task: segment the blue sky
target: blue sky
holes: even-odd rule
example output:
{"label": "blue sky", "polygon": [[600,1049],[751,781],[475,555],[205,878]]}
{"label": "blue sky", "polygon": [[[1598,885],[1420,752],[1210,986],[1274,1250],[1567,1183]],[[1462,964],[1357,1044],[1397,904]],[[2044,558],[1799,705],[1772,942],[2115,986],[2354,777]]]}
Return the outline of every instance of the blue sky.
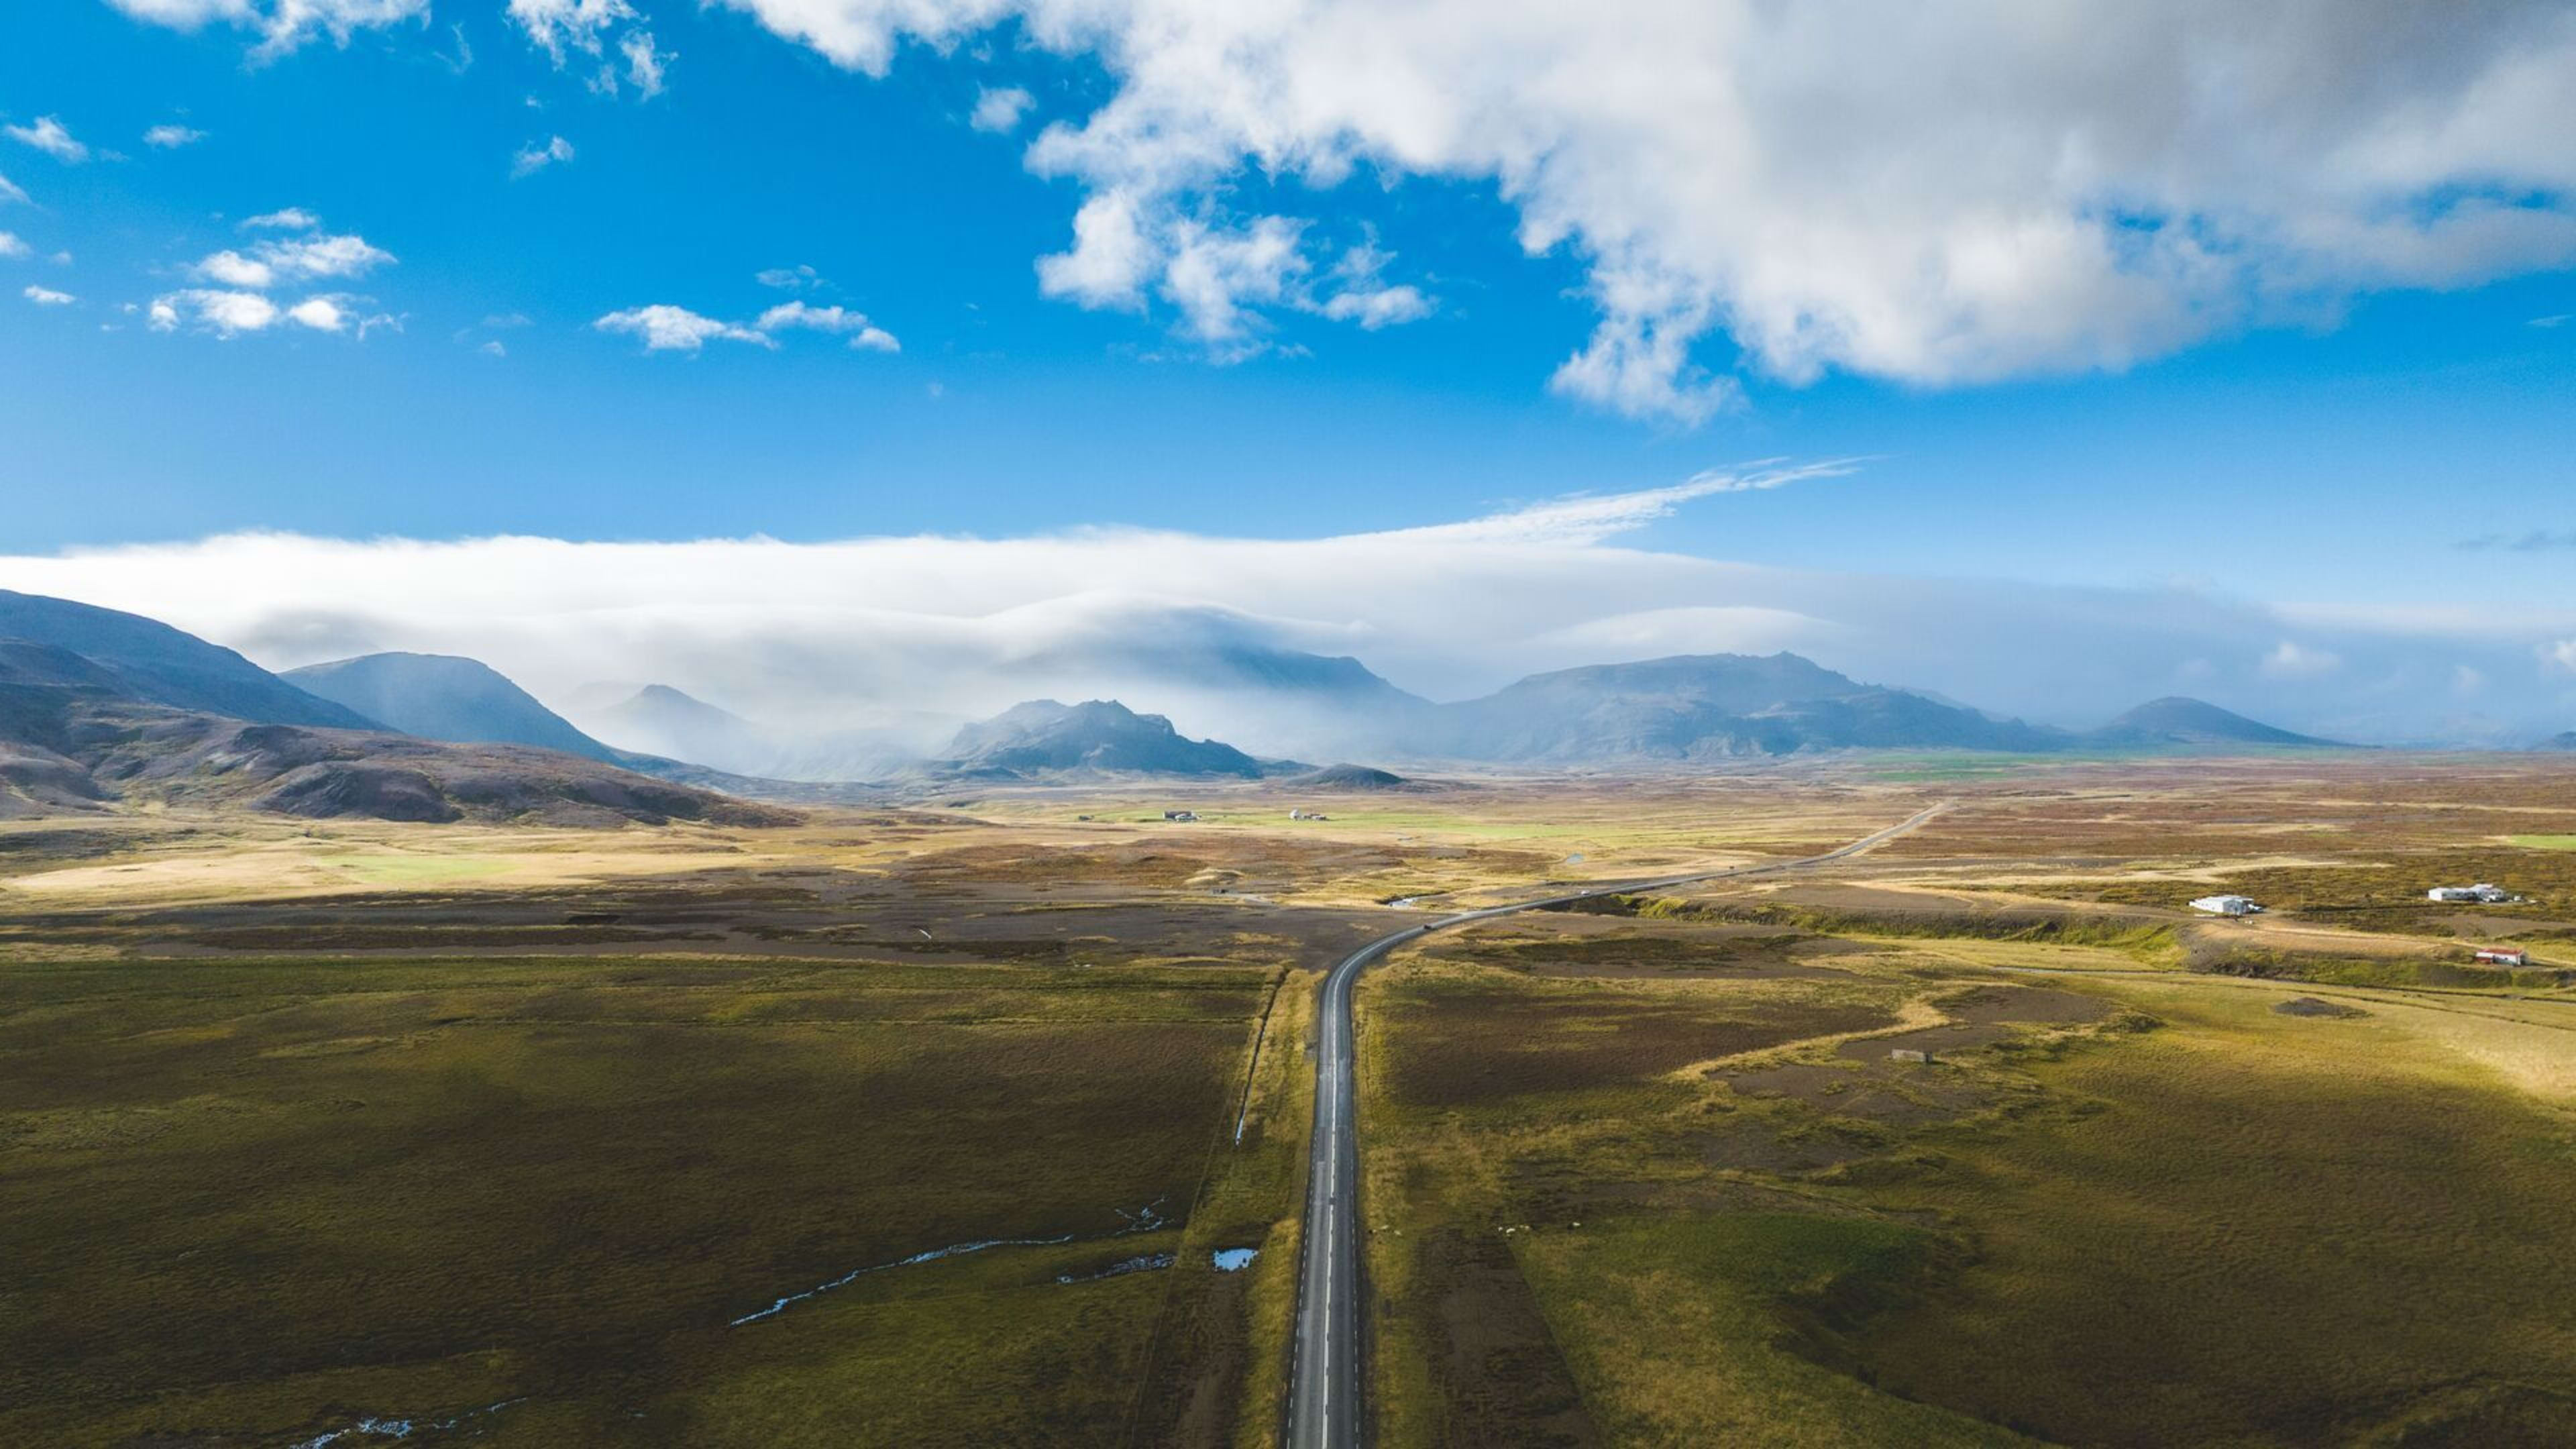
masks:
{"label": "blue sky", "polygon": [[[1847,477],[1704,500],[1645,520],[1633,544],[1792,570],[2195,589],[2259,603],[2576,612],[2576,547],[2461,549],[2464,539],[2576,536],[2576,326],[2576,281],[2563,140],[2530,132],[2576,50],[2563,6],[2511,6],[2439,64],[2352,56],[2398,92],[2385,114],[2327,114],[2350,85],[2206,106],[2187,124],[2242,138],[2254,175],[2150,156],[2072,192],[1977,160],[2039,123],[1937,90],[1953,41],[1960,75],[1989,66],[1993,37],[1939,35],[1917,52],[1924,138],[1899,115],[1840,147],[1805,107],[1871,80],[1827,69],[1774,116],[1745,101],[1744,145],[1773,148],[1742,176],[1698,174],[1702,121],[1620,109],[1616,85],[1529,108],[1555,130],[1532,141],[1513,130],[1536,77],[1473,100],[1496,62],[1446,39],[1381,38],[1428,100],[1333,91],[1344,56],[1301,61],[1309,34],[1262,35],[1282,90],[1323,95],[1333,121],[1233,113],[1223,77],[1156,70],[1148,16],[1080,30],[1053,1],[962,3],[905,31],[859,0],[521,0],[324,0],[351,28],[260,50],[274,0],[70,0],[11,9],[0,35],[0,171],[27,199],[0,205],[21,256],[0,260],[1,555],[272,530],[337,539],[1023,536],[1118,523],[1213,537],[1300,539],[1438,524],[1571,493],[1647,490],[1750,459],[1866,459]],[[338,331],[280,322],[226,338],[180,310],[156,331],[152,303],[210,288],[208,258],[329,237],[361,237],[391,261],[269,287],[277,306],[328,295]],[[1068,253],[1078,209],[1106,197],[1134,206],[1153,257],[1092,288],[1041,279],[1041,258]],[[833,324],[657,352],[600,319],[664,305],[745,331],[784,302],[843,309]],[[1272,220],[1295,237],[1286,267],[1233,259],[1210,314],[1186,301],[1189,236],[1247,245]],[[2461,141],[2383,143],[2393,116],[2428,97],[2459,112]],[[2113,63],[2116,33],[2088,52],[1995,59],[2000,84]],[[1856,232],[1946,238],[1944,290],[1913,289],[1923,257],[1853,243]],[[2015,213],[2010,276],[1991,286],[1972,277],[1994,211]],[[1369,329],[1330,314],[1403,287],[1423,314]],[[2053,251],[2069,229],[2139,251],[2106,271]],[[1006,132],[970,124],[980,96],[1014,87],[1032,102]],[[2102,116],[2037,111],[2110,153],[2127,143]],[[640,32],[665,72],[643,96],[619,45]],[[861,314],[901,350],[849,346]],[[1907,176],[1867,170],[1898,134]],[[761,272],[803,267],[812,285],[764,286]],[[289,207],[316,226],[244,228]],[[569,159],[515,167],[560,137]],[[552,15],[561,66],[528,15]],[[2114,203],[2151,219],[2102,226]],[[153,126],[203,133],[153,146]]]}

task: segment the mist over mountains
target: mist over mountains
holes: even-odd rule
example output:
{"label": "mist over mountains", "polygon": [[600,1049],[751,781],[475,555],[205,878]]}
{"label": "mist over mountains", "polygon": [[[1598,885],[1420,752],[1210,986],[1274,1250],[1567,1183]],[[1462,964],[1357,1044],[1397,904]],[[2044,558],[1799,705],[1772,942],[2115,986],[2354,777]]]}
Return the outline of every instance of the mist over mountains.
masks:
{"label": "mist over mountains", "polygon": [[[876,791],[968,781],[1033,784],[1117,776],[1401,784],[1396,776],[1351,763],[1319,771],[1253,735],[1250,745],[1186,729],[1172,717],[1111,698],[1027,700],[916,752],[885,744],[845,773],[790,774],[765,766],[832,759],[831,738],[804,739],[662,684],[589,691],[596,736],[474,658],[405,652],[360,656],[273,675],[231,651],[150,620],[62,600],[1,592],[0,791],[15,809],[90,808],[141,787],[165,799],[205,798],[287,813],[352,813],[397,818],[720,818],[719,792],[798,799],[799,782],[858,781]],[[1475,699],[1440,704],[1400,690],[1353,658],[1236,646],[1214,653],[1158,650],[1157,667],[1186,675],[1199,697],[1225,697],[1235,717],[1338,742],[1319,758],[1399,764],[1564,769],[1654,768],[1840,751],[1927,749],[2062,754],[2339,748],[2338,742],[2281,729],[2191,697],[2159,697],[2084,732],[2033,724],[1918,691],[1860,681],[1796,653],[1690,655],[1547,671]]]}
{"label": "mist over mountains", "polygon": [[2576,614],[2478,601],[2406,608],[2268,604],[2182,583],[2072,584],[1783,568],[1629,546],[1622,536],[1670,515],[1717,482],[1524,504],[1463,522],[1315,538],[1261,539],[1120,528],[1014,538],[883,537],[803,544],[761,538],[607,544],[542,538],[344,541],[266,534],[0,560],[0,574],[18,587],[129,608],[221,641],[274,668],[390,652],[460,655],[487,663],[602,742],[665,750],[695,726],[602,718],[658,685],[744,720],[752,733],[721,748],[763,773],[835,777],[936,753],[958,726],[1032,699],[1116,699],[1260,754],[1353,755],[1425,703],[1480,699],[1535,673],[1683,656],[1793,653],[1864,680],[2038,725],[2083,732],[2149,698],[2209,698],[2302,735],[2386,744],[2517,748],[2565,729],[2576,714]]}

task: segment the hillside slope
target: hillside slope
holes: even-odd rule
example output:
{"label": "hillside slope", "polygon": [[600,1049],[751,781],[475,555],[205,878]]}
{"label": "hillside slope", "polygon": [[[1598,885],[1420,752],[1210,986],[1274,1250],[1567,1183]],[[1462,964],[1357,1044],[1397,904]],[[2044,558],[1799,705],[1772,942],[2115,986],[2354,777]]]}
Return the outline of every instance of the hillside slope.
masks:
{"label": "hillside slope", "polygon": [[423,738],[455,742],[519,744],[615,763],[619,753],[585,734],[496,670],[472,658],[390,651],[304,667],[279,676],[296,686],[391,728]]}
{"label": "hillside slope", "polygon": [[2169,696],[2140,705],[2084,736],[2087,743],[2121,746],[2203,746],[2252,745],[2298,747],[2332,747],[2337,743],[2280,729],[2191,697]]}
{"label": "hillside slope", "polygon": [[119,692],[140,701],[245,720],[352,729],[375,728],[383,722],[289,684],[234,652],[147,617],[56,598],[0,590],[0,639],[18,639],[70,652],[109,676]]}

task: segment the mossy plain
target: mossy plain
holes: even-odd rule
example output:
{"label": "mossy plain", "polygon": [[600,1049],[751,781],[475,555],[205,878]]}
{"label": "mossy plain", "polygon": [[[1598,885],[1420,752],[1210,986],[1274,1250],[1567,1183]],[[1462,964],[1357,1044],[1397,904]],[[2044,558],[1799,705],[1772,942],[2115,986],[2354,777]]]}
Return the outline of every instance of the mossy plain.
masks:
{"label": "mossy plain", "polygon": [[[829,813],[784,831],[425,828],[127,817],[0,828],[0,1443],[288,1445],[376,1418],[409,1420],[415,1441],[517,1444],[1270,1444],[1287,1378],[1317,972],[1391,925],[1552,880],[1641,878],[1808,854],[1953,798],[1925,831],[1822,874],[1713,884],[1439,937],[1371,976],[1360,1013],[1377,1439],[1389,1443],[2564,1443],[2576,1358],[2552,1291],[2576,1252],[2574,987],[2559,977],[2576,881],[2544,841],[2576,825],[2576,771],[2543,763],[2338,757],[2239,761],[1815,761],[1651,781],[1483,779],[1418,794],[1316,800],[1239,787],[995,795],[954,809]],[[2419,910],[2418,874],[2496,879],[2532,898],[2503,915]],[[2279,910],[2246,931],[2194,921],[2179,903],[2224,882],[2256,885]],[[2464,961],[2472,929],[2529,944],[2541,969],[2505,974]],[[2282,1016],[2301,993],[2358,1016]],[[1931,1046],[1935,1064],[1890,1063],[1890,1041]],[[1219,1275],[1208,1254],[1246,1246],[1254,1264]]]}

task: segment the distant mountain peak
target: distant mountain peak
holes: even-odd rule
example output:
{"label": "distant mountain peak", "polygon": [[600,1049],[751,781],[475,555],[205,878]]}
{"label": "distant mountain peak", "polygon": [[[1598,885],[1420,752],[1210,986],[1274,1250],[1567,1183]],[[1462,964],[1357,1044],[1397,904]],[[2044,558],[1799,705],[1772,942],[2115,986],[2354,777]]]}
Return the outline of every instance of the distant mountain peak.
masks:
{"label": "distant mountain peak", "polygon": [[2305,747],[2330,747],[2337,743],[2271,726],[2198,699],[2184,696],[2164,696],[2131,709],[2088,736],[2102,743],[2206,745],[2254,744]]}
{"label": "distant mountain peak", "polygon": [[392,651],[308,666],[287,672],[284,677],[301,688],[412,735],[451,742],[529,745],[616,763],[625,757],[576,728],[499,672],[477,660],[459,656]]}
{"label": "distant mountain peak", "polygon": [[1074,773],[1130,773],[1203,777],[1258,778],[1268,772],[1262,762],[1221,741],[1188,739],[1162,714],[1139,714],[1116,700],[1091,700],[1072,705],[1045,698],[1021,703],[991,718],[960,728],[940,766],[944,772],[1005,778]]}

